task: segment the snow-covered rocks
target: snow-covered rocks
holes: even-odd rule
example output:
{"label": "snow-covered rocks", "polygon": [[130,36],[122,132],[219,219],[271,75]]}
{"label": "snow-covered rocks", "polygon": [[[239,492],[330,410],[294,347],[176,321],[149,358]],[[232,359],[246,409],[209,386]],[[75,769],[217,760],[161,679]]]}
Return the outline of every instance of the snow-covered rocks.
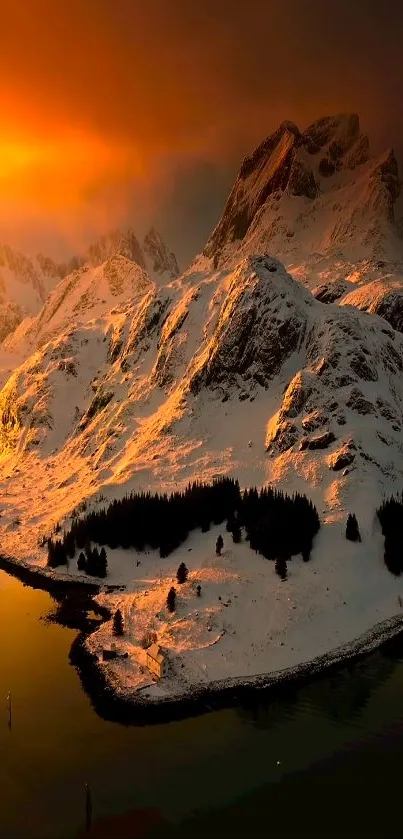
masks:
{"label": "snow-covered rocks", "polygon": [[[401,431],[402,411],[403,336],[378,317],[349,306],[324,305],[288,275],[281,264],[268,255],[244,259],[232,270],[202,272],[181,280],[172,289],[153,285],[139,267],[130,263],[138,295],[76,328],[65,325],[60,334],[36,352],[10,377],[0,394],[3,457],[0,463],[0,479],[13,496],[2,515],[2,542],[12,554],[39,557],[36,541],[83,499],[101,491],[108,499],[133,488],[167,490],[183,487],[193,478],[208,481],[220,473],[237,477],[243,485],[270,483],[308,494],[320,508],[331,499],[332,516],[343,518],[348,505],[363,504],[372,514],[383,492],[393,490],[403,479]],[[25,540],[8,523],[15,518],[16,506],[23,525]],[[97,282],[105,281],[105,265],[90,272],[100,272]],[[254,447],[248,446],[253,428]]]}
{"label": "snow-covered rocks", "polygon": [[149,266],[148,270],[151,276],[158,281],[168,281],[176,279],[180,273],[177,261],[174,253],[169,250],[162,237],[155,228],[151,228],[144,239],[143,248]]}

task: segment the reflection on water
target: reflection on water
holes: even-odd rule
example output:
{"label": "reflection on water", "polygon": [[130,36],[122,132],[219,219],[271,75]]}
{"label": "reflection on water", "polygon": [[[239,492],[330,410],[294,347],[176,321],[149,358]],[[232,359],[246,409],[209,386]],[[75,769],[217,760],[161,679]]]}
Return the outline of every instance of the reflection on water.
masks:
{"label": "reflection on water", "polygon": [[[0,572],[0,709],[0,752],[0,836],[5,839],[85,836],[85,782],[90,783],[93,806],[92,836],[97,837],[257,837],[275,836],[312,837],[396,837],[402,835],[400,807],[400,775],[403,752],[403,646],[401,640],[367,659],[298,689],[288,688],[274,698],[257,692],[238,707],[166,724],[127,727],[98,718],[74,668],[69,663],[69,650],[84,616],[39,590],[33,590]],[[12,690],[12,729],[7,726],[6,694]],[[54,622],[55,615],[70,624],[70,629]]]}

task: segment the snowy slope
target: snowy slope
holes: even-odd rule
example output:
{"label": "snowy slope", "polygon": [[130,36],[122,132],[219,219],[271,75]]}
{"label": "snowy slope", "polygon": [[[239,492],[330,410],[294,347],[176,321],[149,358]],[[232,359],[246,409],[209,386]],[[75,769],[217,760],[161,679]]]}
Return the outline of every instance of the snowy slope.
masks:
{"label": "snowy slope", "polygon": [[[20,363],[49,339],[58,335],[72,323],[80,325],[107,312],[116,305],[133,300],[155,282],[161,285],[169,284],[178,277],[179,271],[175,256],[168,249],[160,234],[153,228],[145,238],[143,251],[131,227],[125,230],[115,230],[94,242],[83,256],[74,258],[69,264],[57,266],[53,261],[41,255],[37,257],[49,284],[48,294],[42,288],[42,306],[32,304],[31,312],[34,317],[27,317],[21,322],[23,309],[18,308],[12,323],[14,310],[10,304],[4,306],[4,319],[7,313],[8,336],[2,346],[0,369],[11,372],[17,358]],[[56,285],[50,279],[57,269],[61,274]],[[0,371],[0,381],[4,382],[4,373]],[[2,313],[0,308],[0,330]],[[74,265],[76,269],[69,271]]]}
{"label": "snowy slope", "polygon": [[46,298],[46,288],[43,275],[39,265],[22,254],[5,245],[0,245],[0,341],[16,327],[26,315],[37,313]]}
{"label": "snowy slope", "polygon": [[[37,343],[41,343],[66,325],[66,317],[59,316],[55,319],[52,312],[60,307],[60,300],[72,295],[72,300],[64,307],[66,316],[74,315],[79,311],[79,322],[84,322],[83,311],[88,310],[88,319],[129,297],[138,267],[154,281],[164,285],[177,278],[179,270],[175,256],[168,248],[160,234],[153,227],[145,238],[142,248],[133,230],[128,228],[115,230],[102,236],[90,246],[83,255],[72,257],[68,262],[60,263],[40,253],[35,257],[28,257],[6,246],[0,246],[0,343],[18,327],[24,319],[37,317],[36,322],[26,320],[1,351],[18,352],[21,359],[27,357]],[[90,271],[104,266],[98,274]],[[98,299],[96,292],[99,280]]]}
{"label": "snowy slope", "polygon": [[[5,502],[0,523],[3,549],[18,556],[37,556],[37,540],[82,500],[99,492],[114,497],[133,487],[167,489],[186,484],[190,478],[212,479],[217,474],[235,474],[243,485],[275,483],[290,491],[297,489],[309,493],[328,521],[339,521],[352,505],[363,523],[371,521],[382,492],[399,487],[403,479],[402,418],[403,336],[377,317],[348,306],[323,305],[287,274],[281,264],[266,256],[244,259],[235,269],[196,275],[174,288],[143,287],[137,299],[78,327],[73,325],[32,355],[8,380],[0,393],[2,425],[0,475]],[[12,525],[18,516],[22,526]]]}
{"label": "snowy slope", "polygon": [[[242,485],[273,483],[290,492],[305,491],[317,505],[324,526],[315,541],[312,562],[307,565],[295,557],[289,565],[289,579],[283,584],[274,572],[273,564],[254,554],[246,544],[232,545],[225,533],[225,551],[221,560],[214,556],[215,532],[194,535],[167,560],[148,553],[137,558],[131,551],[110,551],[108,583],[125,585],[125,591],[100,597],[110,608],[122,607],[127,632],[119,645],[130,658],[103,666],[114,688],[130,693],[139,689],[152,699],[187,693],[194,685],[253,675],[304,662],[353,639],[398,612],[402,586],[383,566],[381,539],[374,512],[383,494],[403,484],[402,406],[403,394],[403,336],[379,317],[350,306],[325,305],[289,276],[281,264],[270,257],[246,258],[232,269],[194,274],[168,288],[149,283],[135,301],[126,302],[80,326],[71,326],[38,350],[9,379],[0,393],[1,440],[0,479],[1,497],[0,538],[3,552],[43,567],[47,559],[40,540],[60,521],[67,527],[75,510],[96,508],[132,489],[172,490],[195,478],[210,480],[219,473],[237,476]],[[159,685],[151,684],[141,640],[149,629],[155,632],[170,660],[169,677]],[[189,582],[180,588],[176,612],[169,616],[164,602],[178,565],[183,559],[191,570]],[[352,546],[343,537],[347,509],[357,513],[363,542]],[[111,623],[106,623],[87,642],[96,655],[111,639]],[[69,568],[51,573],[79,576],[74,561]],[[202,598],[196,598],[195,585],[202,585]]]}
{"label": "snowy slope", "polygon": [[38,315],[34,318],[24,320],[14,333],[7,338],[3,345],[3,351],[15,352],[22,347],[26,356],[51,338],[61,334],[72,325],[78,326],[109,311],[117,305],[134,299],[148,292],[153,285],[147,274],[138,264],[123,256],[115,256],[96,267],[82,267],[65,277],[52,291]]}
{"label": "snowy slope", "polygon": [[[98,600],[112,609],[120,608],[124,619],[125,636],[114,640],[120,653],[128,652],[128,659],[102,663],[102,651],[111,641],[111,622],[104,624],[87,641],[88,648],[99,657],[100,664],[114,689],[127,696],[157,700],[190,693],[196,687],[225,684],[227,680],[247,678],[300,665],[352,641],[372,629],[375,625],[396,615],[400,608],[398,599],[403,593],[403,582],[386,573],[382,563],[382,535],[376,530],[363,531],[365,546],[346,542],[341,529],[336,525],[321,530],[315,543],[312,561],[305,565],[299,556],[288,562],[288,579],[283,583],[274,571],[274,564],[251,551],[247,543],[233,544],[230,535],[217,526],[205,535],[195,531],[184,545],[163,561],[153,551],[143,556],[121,550],[109,551],[110,583],[125,585],[126,591],[99,596]],[[154,632],[169,662],[168,677],[155,684],[146,666],[146,653],[142,646],[143,639],[150,632]],[[176,611],[171,615],[166,608],[166,596],[172,584],[177,588]],[[176,570],[183,560],[190,571],[187,582],[179,587],[176,580]],[[215,556],[214,547],[219,531],[224,534],[224,550],[221,557]],[[201,598],[196,593],[196,585],[201,585]]]}

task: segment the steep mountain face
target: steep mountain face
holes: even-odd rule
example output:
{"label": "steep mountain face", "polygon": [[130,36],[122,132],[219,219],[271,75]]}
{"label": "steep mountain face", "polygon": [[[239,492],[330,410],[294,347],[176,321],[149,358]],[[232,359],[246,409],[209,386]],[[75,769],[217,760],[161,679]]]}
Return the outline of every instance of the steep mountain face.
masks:
{"label": "steep mountain face", "polygon": [[368,138],[360,132],[359,117],[351,113],[320,119],[302,133],[293,123],[285,122],[244,161],[222,216],[195,267],[223,267],[235,264],[244,254],[271,253],[282,261],[295,278],[311,288],[341,280],[357,283],[375,279],[385,274],[385,260],[393,271],[403,271],[403,241],[400,226],[395,222],[394,207],[401,190],[397,164],[393,151],[389,150],[377,158],[370,158]]}
{"label": "steep mountain face", "polygon": [[3,350],[14,354],[22,347],[26,355],[38,348],[57,335],[61,334],[73,324],[79,326],[94,318],[101,316],[123,302],[136,300],[149,291],[153,284],[144,269],[135,262],[121,255],[115,255],[96,267],[83,266],[67,276],[58,284],[50,294],[40,312],[35,318],[26,319],[3,343]]}
{"label": "steep mountain face", "polygon": [[115,230],[93,243],[83,255],[63,263],[59,263],[40,253],[32,260],[5,246],[0,249],[0,343],[6,339],[3,349],[6,354],[10,352],[26,357],[36,346],[40,346],[59,331],[64,329],[71,317],[78,324],[109,310],[112,306],[137,296],[139,288],[152,281],[162,284],[170,282],[178,277],[179,271],[175,255],[170,252],[160,234],[153,228],[145,237],[143,250],[131,228],[124,230]]}
{"label": "steep mountain face", "polygon": [[169,250],[161,236],[154,228],[151,228],[147,235],[145,236],[143,244],[143,249],[148,261],[148,273],[155,279],[163,280],[167,281],[176,279],[180,273],[177,261],[174,253]]}
{"label": "steep mountain face", "polygon": [[146,265],[143,252],[133,230],[130,228],[126,230],[118,229],[100,237],[97,241],[90,246],[82,258],[82,264],[93,267],[97,267],[112,258],[121,256],[137,264],[146,272]]}
{"label": "steep mountain face", "polygon": [[18,323],[27,315],[38,311],[46,298],[46,287],[40,266],[22,254],[6,245],[0,245],[0,341],[15,328]]}
{"label": "steep mountain face", "polygon": [[327,521],[343,517],[350,503],[361,519],[370,519],[383,491],[392,491],[403,479],[402,411],[403,387],[403,336],[379,318],[350,306],[325,305],[290,277],[278,260],[265,256],[244,258],[236,267],[208,272],[195,272],[168,288],[145,282],[137,298],[78,326],[71,317],[68,326],[17,369],[0,392],[2,515],[0,525],[3,550],[18,556],[35,556],[38,539],[78,504],[100,492],[107,497],[119,496],[132,488],[172,490],[194,478],[210,480],[217,474],[235,474],[243,484],[279,483],[284,490],[309,492]]}
{"label": "steep mountain face", "polygon": [[133,230],[129,228],[124,230],[117,229],[101,237],[98,241],[91,245],[81,259],[81,265],[96,267],[112,258],[121,256],[135,263],[148,273],[151,279],[160,282],[168,282],[175,279],[179,276],[179,269],[175,255],[169,250],[161,235],[152,227],[147,234],[141,246]]}

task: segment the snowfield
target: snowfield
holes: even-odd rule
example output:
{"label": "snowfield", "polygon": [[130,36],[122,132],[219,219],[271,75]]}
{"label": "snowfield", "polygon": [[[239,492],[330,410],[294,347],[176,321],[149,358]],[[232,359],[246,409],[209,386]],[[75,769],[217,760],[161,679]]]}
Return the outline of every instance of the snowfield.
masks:
{"label": "snowfield", "polygon": [[[403,596],[403,580],[394,578],[383,565],[383,539],[375,522],[372,527],[362,533],[363,543],[348,542],[340,525],[325,525],[316,537],[311,561],[304,564],[300,556],[288,563],[288,578],[283,582],[275,572],[274,563],[251,551],[247,543],[234,544],[230,535],[219,525],[206,533],[194,532],[183,546],[164,560],[154,553],[144,554],[119,550],[107,552],[112,572],[108,577],[108,584],[125,585],[124,591],[98,595],[98,602],[113,610],[120,607],[124,618],[125,636],[112,638],[110,620],[87,638],[86,647],[96,656],[108,682],[128,699],[154,701],[191,694],[192,689],[270,674],[308,662],[359,638],[383,621],[403,613],[399,598]],[[148,670],[142,640],[148,631],[153,631],[169,663],[168,675],[157,682]],[[102,649],[110,645],[112,639],[119,653],[128,652],[129,658],[102,662]],[[166,608],[167,593],[172,585],[177,589],[176,610],[171,615]],[[183,560],[189,569],[188,581],[180,586],[176,580],[176,570]],[[218,533],[224,534],[224,549],[221,557],[215,556],[215,544]],[[196,585],[201,585],[201,597],[196,594]]]}

